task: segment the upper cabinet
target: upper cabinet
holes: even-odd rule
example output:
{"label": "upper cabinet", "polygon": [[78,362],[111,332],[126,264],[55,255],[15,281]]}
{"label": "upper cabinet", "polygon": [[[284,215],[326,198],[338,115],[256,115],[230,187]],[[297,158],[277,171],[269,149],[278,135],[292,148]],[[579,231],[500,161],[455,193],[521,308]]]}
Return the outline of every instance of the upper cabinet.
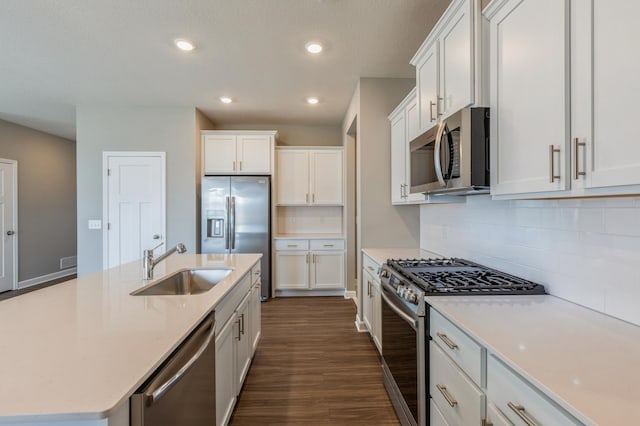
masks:
{"label": "upper cabinet", "polygon": [[416,202],[425,201],[425,196],[421,193],[410,193],[410,157],[409,142],[413,137],[417,136],[418,130],[418,115],[416,89],[413,89],[409,94],[392,113],[388,117],[391,124],[391,200],[392,204],[410,204]]}
{"label": "upper cabinet", "polygon": [[225,174],[271,175],[274,141],[276,132],[272,131],[263,132],[247,131],[203,131],[202,135],[203,153],[203,175]]}
{"label": "upper cabinet", "polygon": [[[454,0],[445,12],[411,61],[416,68],[418,124],[418,134],[424,133],[440,121],[464,107],[482,102],[481,89],[481,61],[482,27],[479,0]],[[412,134],[410,140],[417,136]]]}
{"label": "upper cabinet", "polygon": [[277,187],[276,204],[281,205],[297,206],[314,205],[339,206],[343,204],[343,148],[287,148],[283,147],[276,150],[277,164]]}
{"label": "upper cabinet", "polygon": [[637,142],[635,123],[630,118],[640,113],[640,92],[635,71],[640,67],[640,57],[620,47],[622,41],[640,38],[640,28],[635,24],[634,13],[640,13],[640,4],[618,0],[596,0],[587,2],[576,0],[494,0],[484,11],[490,23],[490,50],[492,194],[497,198],[536,198],[634,194],[640,193],[640,146]]}

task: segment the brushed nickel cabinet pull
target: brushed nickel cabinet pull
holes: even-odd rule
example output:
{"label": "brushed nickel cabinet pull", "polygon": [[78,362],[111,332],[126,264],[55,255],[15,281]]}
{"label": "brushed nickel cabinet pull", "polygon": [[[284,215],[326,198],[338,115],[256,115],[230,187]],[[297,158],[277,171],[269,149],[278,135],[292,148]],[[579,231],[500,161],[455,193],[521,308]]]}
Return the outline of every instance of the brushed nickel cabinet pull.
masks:
{"label": "brushed nickel cabinet pull", "polygon": [[447,335],[443,333],[437,332],[437,336],[451,349],[459,349],[458,345],[451,340]]}
{"label": "brushed nickel cabinet pull", "polygon": [[371,283],[368,279],[367,284],[368,282],[367,291],[367,296],[370,297],[371,295]]}
{"label": "brushed nickel cabinet pull", "polygon": [[298,246],[295,244],[288,244],[287,247],[294,247],[294,248]]}
{"label": "brushed nickel cabinet pull", "polygon": [[315,203],[315,193],[313,193],[312,196],[312,203]]}
{"label": "brushed nickel cabinet pull", "polygon": [[306,254],[306,262],[308,265],[309,261],[309,254]]}
{"label": "brushed nickel cabinet pull", "polygon": [[239,170],[242,171],[242,161],[239,161]]}
{"label": "brushed nickel cabinet pull", "polygon": [[245,334],[245,313],[241,314],[241,334]]}
{"label": "brushed nickel cabinet pull", "polygon": [[575,137],[577,138],[574,138],[574,153],[575,165],[574,170],[575,174],[574,176],[576,180],[581,176],[586,176],[586,172],[581,172],[579,169],[579,147],[586,147],[586,143],[584,142],[579,142],[579,138]]}
{"label": "brushed nickel cabinet pull", "polygon": [[436,107],[437,115],[438,117],[443,115],[442,111],[441,113],[440,110],[440,102],[445,100],[444,99],[444,98],[438,96],[437,98],[437,102]]}
{"label": "brushed nickel cabinet pull", "polygon": [[304,202],[309,203],[309,194],[307,194],[309,193],[305,194],[305,199],[306,201]]}
{"label": "brushed nickel cabinet pull", "polygon": [[371,266],[367,266],[367,267],[370,271],[374,271],[374,268]]}
{"label": "brushed nickel cabinet pull", "polygon": [[450,395],[445,386],[438,384],[436,386],[437,388],[441,393],[447,402],[451,407],[455,407],[458,404],[456,400]]}
{"label": "brushed nickel cabinet pull", "polygon": [[556,149],[553,145],[549,145],[549,169],[550,169],[549,173],[550,183],[554,183],[555,179],[560,179],[561,175],[555,175],[554,168],[554,153],[560,153],[560,148]]}
{"label": "brushed nickel cabinet pull", "polygon": [[334,247],[334,244],[323,244],[323,247]]}
{"label": "brushed nickel cabinet pull", "polygon": [[236,163],[234,160],[233,163],[232,167],[235,172],[236,169]]}
{"label": "brushed nickel cabinet pull", "polygon": [[238,331],[237,340],[240,341],[241,339],[241,331],[240,324],[240,320],[239,317],[236,321],[236,322],[238,325]]}
{"label": "brushed nickel cabinet pull", "polygon": [[430,106],[430,122],[434,121],[435,119],[433,115],[433,108],[436,104],[432,101],[429,102]]}
{"label": "brushed nickel cabinet pull", "polygon": [[312,263],[315,264],[316,262],[316,254],[313,254],[312,257]]}
{"label": "brushed nickel cabinet pull", "polygon": [[508,402],[507,406],[519,416],[527,425],[528,426],[538,426],[538,423],[537,423],[530,418],[527,414],[525,408],[521,405],[517,405],[512,402]]}

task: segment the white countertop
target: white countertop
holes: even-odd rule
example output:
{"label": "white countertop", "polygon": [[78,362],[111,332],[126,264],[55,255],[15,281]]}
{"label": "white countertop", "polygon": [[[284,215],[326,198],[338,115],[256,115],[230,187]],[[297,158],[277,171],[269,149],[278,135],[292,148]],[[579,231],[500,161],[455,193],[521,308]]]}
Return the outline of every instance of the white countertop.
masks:
{"label": "white countertop", "polygon": [[426,297],[427,302],[503,361],[548,395],[581,421],[588,424],[615,425],[640,425],[640,327],[613,318],[552,296],[448,296]]}
{"label": "white countertop", "polygon": [[24,421],[57,421],[103,418],[129,397],[260,258],[260,254],[220,255],[193,255],[183,254],[170,257],[155,267],[156,279],[180,269],[231,266],[235,270],[208,292],[189,296],[129,296],[130,292],[143,286],[141,262],[137,261],[0,302],[0,423]]}
{"label": "white countertop", "polygon": [[418,248],[365,248],[361,250],[379,265],[384,264],[388,258],[401,259],[433,258],[441,258],[442,256],[432,252]]}

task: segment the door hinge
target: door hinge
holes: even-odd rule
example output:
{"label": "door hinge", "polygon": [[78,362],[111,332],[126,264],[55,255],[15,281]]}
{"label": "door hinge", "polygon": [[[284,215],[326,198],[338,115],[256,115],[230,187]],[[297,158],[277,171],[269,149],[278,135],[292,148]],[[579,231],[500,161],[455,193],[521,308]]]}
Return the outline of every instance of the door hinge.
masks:
{"label": "door hinge", "polygon": [[110,176],[111,174],[111,169],[108,168],[107,171],[107,176]]}
{"label": "door hinge", "polygon": [[111,228],[111,223],[108,222],[107,225],[107,230],[110,230]]}

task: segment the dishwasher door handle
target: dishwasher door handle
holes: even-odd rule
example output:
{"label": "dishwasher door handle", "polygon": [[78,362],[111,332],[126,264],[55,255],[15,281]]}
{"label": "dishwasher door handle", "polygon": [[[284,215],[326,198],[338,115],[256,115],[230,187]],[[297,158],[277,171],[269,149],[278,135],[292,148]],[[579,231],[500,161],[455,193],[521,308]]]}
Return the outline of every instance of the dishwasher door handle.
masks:
{"label": "dishwasher door handle", "polygon": [[[171,377],[158,386],[152,382],[144,394],[145,406],[151,406],[160,398],[187,373],[192,366],[197,362],[209,345],[214,337],[215,331],[215,321],[212,315],[206,322],[199,327],[199,331],[210,327],[210,329],[205,340],[182,367]],[[192,337],[192,338],[199,334],[197,331]]]}

